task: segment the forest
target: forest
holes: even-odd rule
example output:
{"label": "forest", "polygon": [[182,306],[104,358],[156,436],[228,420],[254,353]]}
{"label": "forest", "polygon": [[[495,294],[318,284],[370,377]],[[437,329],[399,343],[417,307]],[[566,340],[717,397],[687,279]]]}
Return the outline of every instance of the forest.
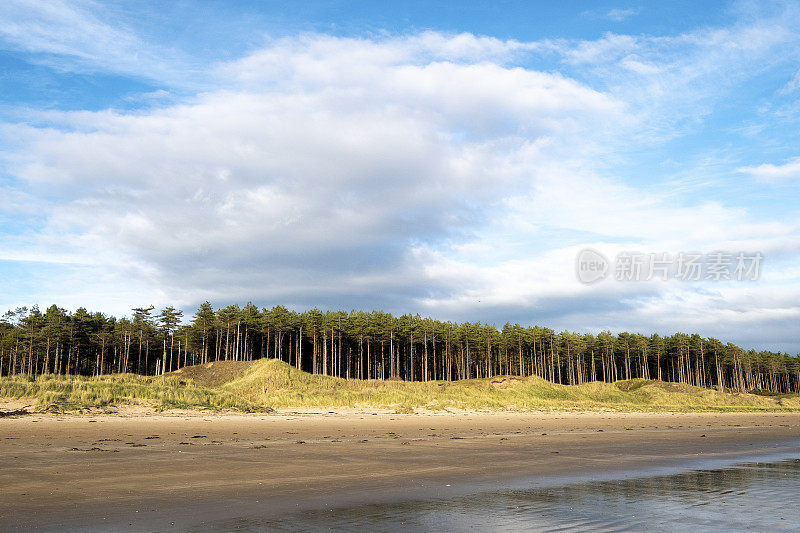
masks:
{"label": "forest", "polygon": [[156,311],[152,306],[132,309],[131,317],[118,318],[80,308],[71,313],[53,304],[43,314],[37,306],[9,311],[0,317],[0,375],[97,375],[113,373],[162,374],[187,366],[223,360],[279,359],[310,373],[353,379],[424,381],[491,377],[496,375],[537,376],[559,384],[579,384],[590,381],[611,382],[636,378],[678,382],[725,391],[784,393],[800,391],[800,357],[768,351],[745,350],[735,345],[695,334],[678,333],[668,336],[602,332],[596,335],[554,331],[550,328],[506,323],[501,330],[492,324],[447,322],[408,314],[397,317],[381,311],[322,311],[317,308],[298,313],[280,305],[270,308],[232,305],[216,310],[205,301],[190,318],[172,306]]}

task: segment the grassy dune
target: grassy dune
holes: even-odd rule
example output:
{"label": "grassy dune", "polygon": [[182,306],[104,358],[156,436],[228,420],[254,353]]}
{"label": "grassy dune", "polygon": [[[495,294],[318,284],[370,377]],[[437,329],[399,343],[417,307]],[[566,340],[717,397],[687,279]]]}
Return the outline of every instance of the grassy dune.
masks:
{"label": "grassy dune", "polygon": [[254,405],[240,397],[224,391],[199,385],[174,376],[148,377],[131,374],[117,374],[95,377],[41,376],[34,379],[19,377],[0,378],[0,398],[32,400],[37,411],[63,412],[122,405],[138,405],[160,409],[201,409],[251,411],[264,410],[261,406]]}
{"label": "grassy dune", "polygon": [[414,409],[543,410],[690,411],[800,411],[800,395],[761,396],[750,394],[733,394],[681,384],[642,380],[621,381],[612,384],[597,382],[571,386],[554,384],[539,378],[498,377],[451,382],[414,382],[342,379],[308,374],[277,360],[262,360],[254,362],[219,362],[187,368],[161,377],[145,377],[127,374],[90,378],[76,377],[0,378],[0,397],[34,400],[39,410],[70,410],[126,404],[142,404],[162,409],[179,408],[249,411],[268,411],[275,408],[298,407],[377,407],[409,412]]}
{"label": "grassy dune", "polygon": [[555,384],[537,377],[522,378],[502,376],[453,382],[412,382],[369,380],[350,380],[307,374],[276,360],[257,361],[240,375],[221,386],[222,390],[229,391],[255,404],[268,405],[274,408],[291,407],[348,407],[371,406],[410,410],[416,408],[439,409],[449,408],[501,410],[553,410],[568,409],[591,410],[608,409],[638,411],[695,411],[800,410],[800,395],[766,397],[748,394],[732,394],[680,384],[641,380],[622,381],[612,384],[597,382],[571,386]]}

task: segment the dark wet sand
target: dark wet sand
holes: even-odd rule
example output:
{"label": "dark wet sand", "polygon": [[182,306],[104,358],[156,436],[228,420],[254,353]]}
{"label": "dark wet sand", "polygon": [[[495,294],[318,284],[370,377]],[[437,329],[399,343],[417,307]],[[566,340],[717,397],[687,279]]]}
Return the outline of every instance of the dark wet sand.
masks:
{"label": "dark wet sand", "polygon": [[496,486],[523,478],[529,482],[555,477],[604,475],[610,472],[668,467],[704,460],[730,459],[773,453],[800,453],[800,413],[738,414],[498,413],[437,413],[409,415],[366,411],[321,411],[267,415],[207,415],[186,413],[167,415],[140,413],[88,416],[31,415],[0,420],[0,530],[156,530],[181,528],[223,518],[345,504],[432,495],[445,496],[454,491]]}

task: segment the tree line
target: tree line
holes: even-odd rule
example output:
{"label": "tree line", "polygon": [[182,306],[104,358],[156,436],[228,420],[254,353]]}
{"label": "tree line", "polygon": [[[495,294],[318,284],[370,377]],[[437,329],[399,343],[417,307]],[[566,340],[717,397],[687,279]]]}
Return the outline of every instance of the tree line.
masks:
{"label": "tree line", "polygon": [[578,384],[590,381],[610,382],[635,378],[654,379],[736,391],[798,392],[800,388],[800,357],[778,352],[745,350],[735,345],[695,334],[678,333],[668,336],[602,332],[596,335],[554,331],[550,328],[506,323],[500,330],[492,324],[441,321],[408,314],[397,317],[381,311],[324,311],[313,309],[298,313],[281,306],[260,309],[251,303],[241,307],[236,304],[215,310],[207,301],[189,318],[172,306],[157,311],[151,306],[132,309],[132,316],[120,318],[80,308],[71,313],[52,304],[43,314],[37,306],[7,311],[0,319],[0,375],[94,375],[125,372],[156,376],[185,366],[223,360],[245,361],[275,357],[310,373],[353,379],[452,380],[502,375],[537,376],[561,384]]}

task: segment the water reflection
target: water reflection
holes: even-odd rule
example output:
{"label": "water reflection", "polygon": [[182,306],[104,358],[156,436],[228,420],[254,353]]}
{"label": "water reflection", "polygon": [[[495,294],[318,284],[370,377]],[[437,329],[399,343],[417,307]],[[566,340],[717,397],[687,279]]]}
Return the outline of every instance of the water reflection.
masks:
{"label": "water reflection", "polygon": [[244,518],[212,525],[212,529],[252,531],[272,530],[281,531],[548,531],[638,531],[648,530],[669,531],[725,531],[749,529],[759,531],[800,531],[800,459],[771,463],[749,463],[726,469],[693,471],[677,474],[608,481],[574,483],[565,486],[481,493],[453,498],[412,501],[393,504],[374,504],[315,511],[298,512],[275,517]]}

